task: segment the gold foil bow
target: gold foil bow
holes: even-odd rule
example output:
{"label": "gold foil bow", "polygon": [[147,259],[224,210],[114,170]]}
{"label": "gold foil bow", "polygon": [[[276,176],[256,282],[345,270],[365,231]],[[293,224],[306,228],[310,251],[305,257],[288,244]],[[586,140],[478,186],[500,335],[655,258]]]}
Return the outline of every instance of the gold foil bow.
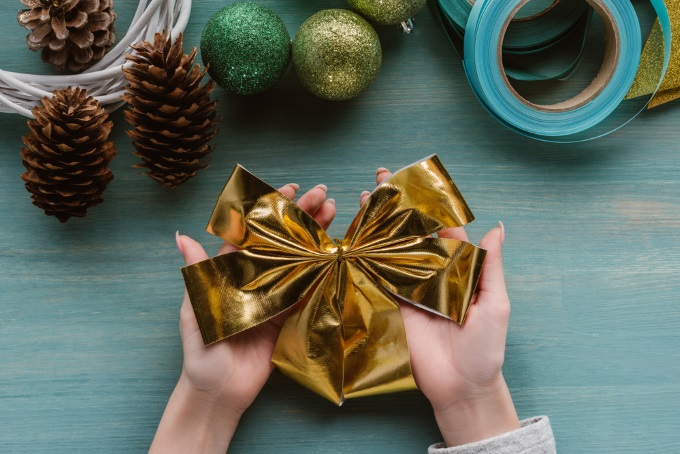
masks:
{"label": "gold foil bow", "polygon": [[206,230],[243,249],[182,268],[183,274],[204,342],[210,344],[260,324],[293,306],[281,329],[272,360],[283,373],[338,405],[348,398],[415,389],[403,322],[397,301],[405,301],[462,324],[478,281],[486,251],[462,241],[429,236],[445,228],[464,225],[473,220],[473,215],[437,156],[431,156],[394,174],[375,189],[352,222],[343,240],[332,240],[313,218],[276,190],[237,164],[218,201]]}

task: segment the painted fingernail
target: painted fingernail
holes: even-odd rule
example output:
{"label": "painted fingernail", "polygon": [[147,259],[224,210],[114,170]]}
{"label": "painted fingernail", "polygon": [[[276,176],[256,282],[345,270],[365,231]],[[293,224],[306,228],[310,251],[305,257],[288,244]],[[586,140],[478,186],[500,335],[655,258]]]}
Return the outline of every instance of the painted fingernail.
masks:
{"label": "painted fingernail", "polygon": [[176,245],[180,253],[183,255],[183,250],[180,238],[180,234],[179,231],[176,231]]}
{"label": "painted fingernail", "polygon": [[363,198],[366,196],[370,195],[370,191],[369,191],[366,190],[361,192],[360,197]]}
{"label": "painted fingernail", "polygon": [[329,203],[330,203],[335,206],[335,199],[331,198],[329,198],[325,201]]}
{"label": "painted fingernail", "polygon": [[297,191],[299,188],[300,187],[299,184],[295,183],[288,183],[287,185],[293,188]]}
{"label": "painted fingernail", "polygon": [[500,221],[498,221],[498,225],[501,231],[501,244],[503,244],[505,239],[505,229],[503,223]]}
{"label": "painted fingernail", "polygon": [[376,175],[380,175],[378,174],[385,172],[389,172],[388,168],[380,167],[376,169]]}
{"label": "painted fingernail", "polygon": [[322,184],[319,184],[315,187],[318,188],[319,188],[326,192],[327,192],[327,188],[328,189],[326,185]]}

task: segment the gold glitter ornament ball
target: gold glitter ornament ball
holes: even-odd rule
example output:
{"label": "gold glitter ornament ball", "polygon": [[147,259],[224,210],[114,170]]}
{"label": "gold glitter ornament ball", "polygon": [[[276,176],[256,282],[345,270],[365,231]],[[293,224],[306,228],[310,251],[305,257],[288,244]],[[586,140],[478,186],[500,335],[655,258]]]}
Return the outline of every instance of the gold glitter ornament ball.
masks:
{"label": "gold glitter ornament ball", "polygon": [[413,17],[425,4],[427,0],[348,0],[350,6],[367,18],[379,24],[388,25],[394,25],[399,24]]}
{"label": "gold glitter ornament ball", "polygon": [[299,29],[293,41],[292,51],[293,65],[301,83],[313,94],[323,99],[338,101],[350,99],[358,95],[372,83],[379,72],[382,60],[381,46],[377,33],[367,21],[352,11],[340,9],[321,10],[305,21]]}
{"label": "gold glitter ornament ball", "polygon": [[215,82],[228,91],[242,95],[247,95],[262,92],[272,87],[284,74],[289,64],[291,47],[290,36],[283,21],[270,9],[253,2],[237,2],[221,9],[210,18],[205,27],[201,38],[200,49],[204,65],[209,65],[209,73]]}

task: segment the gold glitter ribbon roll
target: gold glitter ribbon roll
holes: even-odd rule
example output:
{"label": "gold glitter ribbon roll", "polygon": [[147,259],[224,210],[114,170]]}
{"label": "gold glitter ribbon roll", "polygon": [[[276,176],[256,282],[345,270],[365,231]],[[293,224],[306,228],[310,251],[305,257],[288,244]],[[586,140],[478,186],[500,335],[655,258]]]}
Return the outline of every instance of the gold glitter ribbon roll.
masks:
{"label": "gold glitter ribbon roll", "polygon": [[240,166],[236,167],[218,199],[207,230],[242,249],[185,267],[182,271],[204,342],[210,344],[256,326],[291,308],[280,333],[272,360],[283,373],[336,404],[348,398],[415,389],[404,326],[398,301],[404,301],[462,324],[478,281],[486,252],[464,241],[429,236],[445,228],[463,226],[474,219],[470,210],[439,159],[434,155],[395,173],[375,189],[352,222],[343,240],[332,240],[316,222],[293,202]]}
{"label": "gold glitter ribbon roll", "polygon": [[663,69],[665,56],[664,43],[670,36],[665,36],[659,18],[655,23],[646,42],[641,58],[640,65],[634,84],[626,98],[655,94],[648,104],[649,109],[674,100],[680,98],[680,38],[680,2],[670,0],[666,5],[670,22],[671,39],[670,60],[661,85],[658,84],[660,74],[664,74]]}

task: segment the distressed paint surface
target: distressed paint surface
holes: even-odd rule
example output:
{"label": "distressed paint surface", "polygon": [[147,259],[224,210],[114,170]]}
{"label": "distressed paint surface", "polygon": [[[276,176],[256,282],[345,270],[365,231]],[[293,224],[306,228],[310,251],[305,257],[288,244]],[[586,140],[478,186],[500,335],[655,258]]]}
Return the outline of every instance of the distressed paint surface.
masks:
{"label": "distressed paint surface", "polygon": [[[337,202],[338,215],[330,234],[341,237],[356,212],[360,191],[372,188],[375,167],[399,168],[432,153],[438,152],[478,219],[468,230],[476,241],[501,218],[507,227],[505,262],[512,307],[505,371],[520,417],[549,414],[561,453],[680,452],[676,431],[680,421],[680,153],[677,103],[648,111],[618,133],[593,142],[569,145],[546,144],[526,139],[503,128],[484,111],[470,90],[459,61],[425,9],[412,36],[402,35],[391,28],[379,28],[385,58],[379,77],[364,95],[345,103],[323,102],[306,93],[291,72],[269,93],[241,99],[217,90],[224,119],[210,167],[184,186],[172,192],[137,174],[121,110],[113,115],[118,155],[111,166],[116,178],[105,193],[105,203],[92,209],[87,218],[62,225],[33,207],[18,175],[24,171],[18,155],[27,120],[13,114],[0,115],[0,452],[146,452],[182,364],[177,320],[182,293],[181,258],[173,243],[177,229],[216,251],[219,242],[203,231],[214,202],[236,161],[275,186],[297,181],[303,191],[323,181]],[[417,392],[352,400],[339,409],[276,373],[243,419],[229,452],[314,453],[422,452],[440,437],[426,400]],[[24,34],[13,17],[20,4],[6,4],[0,22],[2,69],[37,73],[50,71],[25,47]],[[320,8],[346,6],[341,0],[317,2],[274,0],[262,2],[279,13],[292,35],[306,18]],[[223,1],[195,1],[185,40],[188,46],[198,44],[203,25]],[[119,38],[124,34],[137,2],[117,2]]]}

